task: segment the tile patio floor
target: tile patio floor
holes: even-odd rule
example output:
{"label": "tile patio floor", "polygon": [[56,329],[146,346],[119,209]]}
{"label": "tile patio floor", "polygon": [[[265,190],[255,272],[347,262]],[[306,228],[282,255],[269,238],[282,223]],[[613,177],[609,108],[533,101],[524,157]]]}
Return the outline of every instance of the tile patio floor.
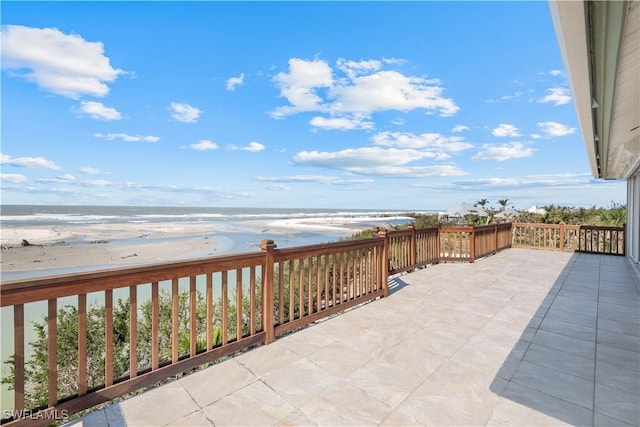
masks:
{"label": "tile patio floor", "polygon": [[394,278],[390,297],[359,307],[194,374],[87,415],[71,424],[90,426],[332,425],[386,426],[437,425],[640,425],[640,297],[624,259],[620,257],[510,249],[472,264],[442,264]]}

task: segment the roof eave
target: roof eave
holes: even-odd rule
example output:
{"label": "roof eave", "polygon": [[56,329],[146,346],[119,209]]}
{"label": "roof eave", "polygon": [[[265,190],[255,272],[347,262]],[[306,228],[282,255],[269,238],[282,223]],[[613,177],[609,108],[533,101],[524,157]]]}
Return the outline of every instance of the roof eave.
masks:
{"label": "roof eave", "polygon": [[602,178],[602,170],[600,166],[600,155],[595,136],[593,108],[594,104],[593,93],[591,82],[591,62],[589,57],[588,24],[588,13],[584,3],[580,1],[556,1],[550,0],[549,5],[558,43],[569,83],[574,100],[574,105],[578,118],[593,177]]}

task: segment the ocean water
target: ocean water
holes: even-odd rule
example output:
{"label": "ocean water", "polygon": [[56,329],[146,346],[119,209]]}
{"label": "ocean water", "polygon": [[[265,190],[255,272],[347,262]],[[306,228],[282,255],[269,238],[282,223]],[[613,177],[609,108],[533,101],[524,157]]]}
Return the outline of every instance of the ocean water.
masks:
{"label": "ocean water", "polygon": [[[46,205],[1,205],[0,210],[0,221],[3,226],[21,227],[32,226],[79,225],[109,223],[142,223],[165,222],[185,223],[204,222],[226,222],[237,223],[245,220],[303,218],[330,218],[349,217],[354,219],[363,218],[363,226],[368,226],[366,218],[375,217],[382,218],[386,216],[403,216],[412,211],[404,210],[377,210],[281,208],[243,208],[181,207],[114,206],[68,206]],[[418,213],[434,213],[429,211],[422,211]]]}
{"label": "ocean water", "polygon": [[[217,255],[257,251],[261,241],[267,239],[275,240],[278,248],[283,248],[331,242],[351,235],[359,230],[405,224],[411,222],[407,211],[387,210],[259,208],[164,207],[130,206],[69,206],[47,205],[2,205],[0,209],[0,232],[4,229],[36,228],[40,229],[61,228],[72,231],[78,229],[77,237],[66,243],[76,245],[92,242],[92,237],[85,237],[81,231],[83,227],[124,224],[141,230],[138,234],[125,236],[114,231],[105,238],[111,246],[144,243],[159,243],[194,236],[180,235],[157,235],[144,231],[145,225],[152,229],[152,224],[198,225],[197,230],[211,230],[198,233],[215,241]],[[25,271],[0,271],[0,280],[13,280],[46,275],[52,275],[100,269],[110,266],[95,265],[66,268],[44,268]],[[256,229],[256,219],[270,225],[283,221],[294,222],[292,228],[283,228],[277,225]],[[297,228],[295,222],[305,222]],[[415,213],[433,213],[425,210]]]}
{"label": "ocean water", "polygon": [[[406,216],[408,211],[384,210],[368,210],[277,208],[227,208],[191,207],[104,206],[11,205],[10,205],[2,205],[0,209],[0,228],[45,228],[62,227],[69,228],[105,224],[137,224],[143,229],[145,224],[162,223],[172,223],[178,225],[196,224],[205,227],[210,224],[215,235],[225,241],[223,253],[236,253],[254,249],[262,239],[275,239],[279,247],[287,247],[329,242],[345,236],[344,231],[332,230],[331,225],[337,223],[348,223],[350,228],[355,231],[378,226],[401,225],[412,221]],[[245,227],[246,222],[257,220],[270,221],[287,220],[312,222],[314,227],[274,233],[268,227],[256,233],[255,227]],[[109,239],[109,243],[118,244],[118,239]],[[144,238],[152,236],[141,235],[136,238]],[[121,243],[131,243],[131,241],[121,241]],[[233,231],[225,232],[220,229]]]}

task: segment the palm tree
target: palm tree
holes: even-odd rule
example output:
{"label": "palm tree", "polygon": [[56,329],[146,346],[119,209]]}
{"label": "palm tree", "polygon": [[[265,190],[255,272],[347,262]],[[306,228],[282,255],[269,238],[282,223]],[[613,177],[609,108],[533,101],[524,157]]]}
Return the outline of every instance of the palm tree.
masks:
{"label": "palm tree", "polygon": [[505,210],[508,203],[509,199],[502,199],[498,200],[498,203],[501,207],[501,209],[499,210],[503,211]]}
{"label": "palm tree", "polygon": [[473,205],[477,207],[479,206],[483,208],[483,210],[489,201],[485,198],[483,198],[479,200]]}

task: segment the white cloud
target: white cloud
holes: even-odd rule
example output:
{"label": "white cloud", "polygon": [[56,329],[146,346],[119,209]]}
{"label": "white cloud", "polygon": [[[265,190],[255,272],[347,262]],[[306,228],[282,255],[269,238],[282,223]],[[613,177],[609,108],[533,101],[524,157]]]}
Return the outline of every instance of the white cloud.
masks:
{"label": "white cloud", "polygon": [[112,185],[111,181],[103,180],[79,180],[74,176],[70,174],[64,174],[55,178],[48,178],[38,179],[37,182],[42,183],[49,183],[64,184],[74,186],[89,187],[98,186],[102,187]]}
{"label": "white cloud", "polygon": [[317,128],[328,130],[354,130],[359,129],[366,130],[374,128],[374,122],[366,121],[362,118],[349,117],[331,118],[326,118],[319,116],[317,116],[311,119],[310,124]]}
{"label": "white cloud", "polygon": [[13,159],[11,156],[4,154],[0,154],[0,164],[5,164],[11,166],[17,167],[32,168],[41,168],[53,170],[61,170],[61,168],[53,162],[42,157],[22,157]]}
{"label": "white cloud", "polygon": [[201,140],[197,143],[188,145],[190,146],[188,147],[195,150],[205,151],[210,150],[214,150],[219,148],[217,144],[209,140]]}
{"label": "white cloud", "polygon": [[106,134],[96,133],[95,132],[94,137],[110,140],[120,139],[126,142],[147,142],[154,143],[158,141],[160,137],[148,135],[147,136],[141,135],[130,135],[123,133],[110,133]]}
{"label": "white cloud", "polygon": [[459,133],[464,131],[469,130],[469,127],[464,125],[456,125],[452,130],[453,133]]}
{"label": "white cloud", "polygon": [[362,167],[353,167],[350,172],[367,175],[390,176],[401,178],[422,178],[463,176],[469,174],[453,165],[418,166],[400,166],[380,165],[382,166]]}
{"label": "white cloud", "polygon": [[488,144],[484,144],[481,151],[472,157],[473,160],[491,160],[502,161],[517,158],[531,157],[535,150],[529,147],[525,147],[524,143],[518,142],[512,142],[500,145]]}
{"label": "white cloud", "polygon": [[458,181],[453,183],[457,188],[462,189],[486,188],[491,190],[507,188],[531,188],[535,187],[544,188],[558,187],[569,188],[583,187],[597,181],[594,180],[588,172],[584,174],[557,174],[535,175],[516,177],[511,177],[471,179],[463,181]]}
{"label": "white cloud", "polygon": [[351,148],[333,152],[303,151],[298,153],[293,157],[296,163],[339,169],[349,170],[354,167],[381,165],[402,165],[425,158],[434,158],[435,154],[428,152],[411,149],[384,148],[378,147],[361,147],[359,148]]}
{"label": "white cloud", "polygon": [[90,180],[88,181],[84,181],[85,184],[89,186],[108,186],[113,184],[109,181],[105,180]]}
{"label": "white cloud", "polygon": [[345,179],[333,176],[317,175],[296,175],[292,176],[258,176],[254,178],[259,181],[282,183],[304,183],[309,182],[330,185],[342,185],[365,184],[369,184],[375,181],[372,179]]}
{"label": "white cloud", "polygon": [[113,108],[104,106],[101,102],[86,101],[82,101],[79,108],[72,109],[74,112],[87,115],[92,118],[107,121],[120,120],[122,117],[120,112]]}
{"label": "white cloud", "polygon": [[501,124],[492,130],[492,134],[497,137],[515,137],[522,136],[518,128],[512,125],[508,124]]}
{"label": "white cloud", "polygon": [[172,114],[171,115],[175,120],[186,123],[195,123],[203,112],[197,108],[190,105],[184,103],[180,103],[172,102],[171,105]]}
{"label": "white cloud", "polygon": [[237,86],[241,86],[244,82],[244,73],[241,73],[240,76],[236,77],[232,77],[228,79],[227,78],[226,85],[225,84],[226,89],[230,91],[234,91],[236,87]]}
{"label": "white cloud", "polygon": [[405,149],[374,147],[363,147],[342,150],[334,152],[305,151],[297,153],[294,157],[294,162],[303,165],[322,167],[330,169],[341,170],[363,175],[384,175],[402,177],[460,176],[467,173],[452,165],[420,166],[405,166],[409,163],[424,159],[437,159],[440,154],[412,149]]}
{"label": "white cloud", "polygon": [[403,65],[407,63],[408,61],[405,60],[400,58],[383,58],[382,61],[385,64],[399,65]]}
{"label": "white cloud", "polygon": [[438,81],[419,77],[406,76],[396,71],[380,71],[373,74],[360,76],[346,84],[338,85],[331,88],[329,92],[332,99],[331,110],[337,112],[348,112],[364,114],[370,114],[377,111],[394,110],[406,112],[418,109],[422,109],[439,112],[441,116],[452,116],[460,109],[453,100],[442,96],[443,90]]}
{"label": "white cloud", "polygon": [[322,111],[322,98],[316,94],[316,89],[331,87],[333,82],[332,70],[325,61],[316,59],[312,61],[308,61],[292,57],[289,61],[289,73],[282,72],[278,73],[275,78],[276,84],[280,89],[280,95],[288,100],[291,105],[277,108],[272,114],[275,117],[282,117],[287,115],[305,111]]}
{"label": "white cloud", "polygon": [[262,151],[266,148],[263,144],[256,142],[250,142],[248,146],[244,147],[241,148],[241,150],[253,152],[257,152]]}
{"label": "white cloud", "polygon": [[246,146],[240,147],[241,146],[230,145],[227,149],[234,151],[239,150],[253,152],[257,152],[262,151],[266,148],[263,144],[256,142],[251,142]]}
{"label": "white cloud", "polygon": [[550,122],[538,122],[537,125],[543,133],[547,136],[552,137],[565,136],[573,133],[578,129],[569,127],[563,124],[556,122],[548,121]]}
{"label": "white cloud", "polygon": [[13,183],[18,184],[29,182],[29,179],[23,175],[19,174],[6,174],[2,173],[1,175],[0,173],[0,181],[4,181]]}
{"label": "white cloud", "polygon": [[261,187],[265,189],[265,190],[274,191],[286,191],[290,190],[290,187],[284,184],[272,184],[270,185],[265,185]]}
{"label": "white cloud", "polygon": [[1,36],[2,54],[2,68],[11,71],[11,75],[21,77],[30,82],[34,83],[43,90],[76,99],[87,95],[101,97],[107,95],[109,91],[107,83],[115,81],[124,71],[111,67],[109,58],[104,55],[104,50],[102,42],[88,42],[78,35],[65,34],[55,28],[37,28],[15,25],[2,26]]}
{"label": "white cloud", "polygon": [[376,134],[371,138],[374,146],[366,147],[350,148],[332,152],[308,151],[303,151],[296,154],[293,159],[296,164],[320,167],[364,175],[379,175],[403,177],[459,176],[467,173],[453,165],[420,166],[408,165],[425,159],[439,161],[450,159],[449,152],[458,152],[472,148],[472,145],[459,136],[447,137],[437,133],[426,133],[418,135],[410,133],[384,131]]}
{"label": "white cloud", "polygon": [[108,174],[108,173],[96,168],[90,167],[82,167],[78,169],[81,173],[89,175]]}
{"label": "white cloud", "polygon": [[466,142],[463,137],[455,136],[451,137],[447,137],[437,133],[426,133],[418,135],[410,133],[394,132],[387,131],[375,134],[372,138],[374,145],[380,146],[400,148],[423,149],[434,151],[453,152],[457,152],[466,150],[472,148],[473,144]]}
{"label": "white cloud", "polygon": [[[282,97],[286,98],[289,104],[275,108],[271,113],[272,117],[279,118],[303,112],[319,112],[331,114],[332,121],[343,116],[368,118],[372,114],[379,111],[393,110],[405,112],[420,109],[438,113],[442,116],[452,116],[460,109],[453,100],[443,96],[443,89],[439,80],[405,75],[397,71],[382,69],[383,65],[394,65],[397,60],[377,60],[351,61],[344,59],[339,60],[334,71],[327,62],[319,59],[307,60],[290,58],[288,72],[280,72],[274,79]],[[341,74],[335,79],[334,73]]]}
{"label": "white cloud", "polygon": [[572,98],[571,98],[569,89],[560,87],[546,89],[547,95],[537,101],[540,103],[552,103],[556,106],[566,104],[570,102]]}
{"label": "white cloud", "polygon": [[552,76],[563,76],[564,74],[562,70],[558,69],[554,69],[549,72],[549,74]]}
{"label": "white cloud", "polygon": [[355,78],[359,75],[366,74],[380,70],[382,66],[381,61],[376,60],[356,61],[352,61],[341,58],[337,62],[337,68],[344,72],[352,81]]}
{"label": "white cloud", "polygon": [[488,100],[487,102],[491,103],[495,103],[512,99],[518,98],[524,94],[522,91],[515,91],[514,93],[507,95],[501,96],[500,98],[496,99]]}

